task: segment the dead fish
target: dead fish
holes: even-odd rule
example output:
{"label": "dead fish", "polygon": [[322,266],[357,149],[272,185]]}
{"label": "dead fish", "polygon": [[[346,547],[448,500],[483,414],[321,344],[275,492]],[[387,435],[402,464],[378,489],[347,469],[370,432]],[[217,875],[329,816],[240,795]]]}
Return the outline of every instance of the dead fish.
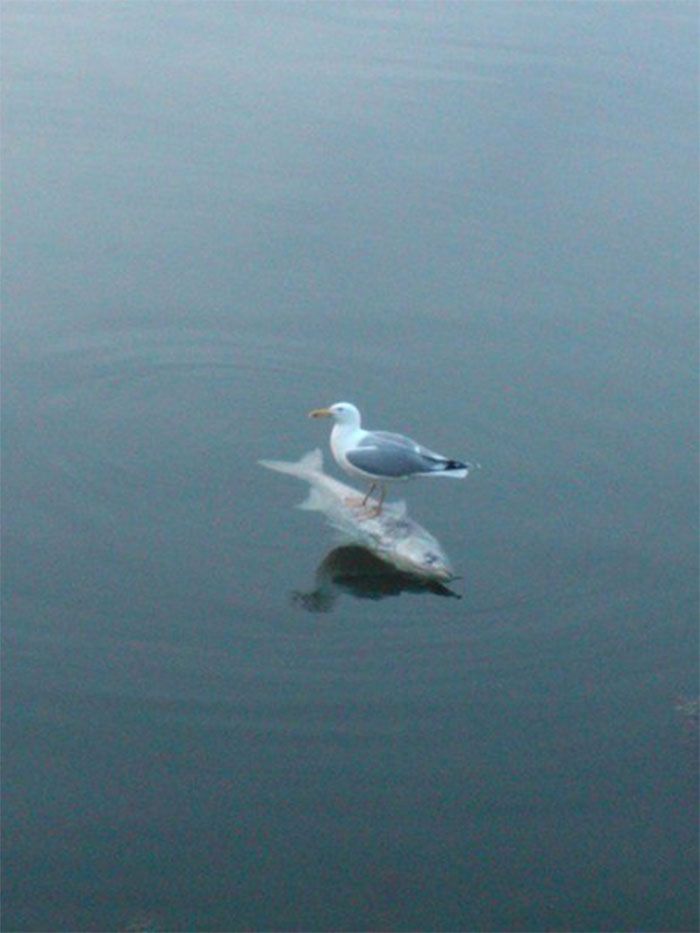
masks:
{"label": "dead fish", "polygon": [[292,604],[312,613],[329,613],[341,595],[348,594],[355,598],[375,601],[390,597],[397,597],[406,592],[462,599],[460,595],[448,588],[445,583],[399,570],[364,547],[356,544],[346,544],[334,548],[326,555],[317,568],[315,575],[315,587],[310,591],[295,590],[292,594]]}
{"label": "dead fish", "polygon": [[450,563],[437,538],[408,516],[405,502],[387,503],[379,514],[367,509],[361,492],[335,479],[323,471],[323,458],[321,450],[317,449],[305,455],[297,462],[261,460],[260,464],[275,471],[295,476],[310,484],[309,496],[299,508],[321,512],[346,541],[360,544],[398,569],[425,579],[445,582],[456,578]]}

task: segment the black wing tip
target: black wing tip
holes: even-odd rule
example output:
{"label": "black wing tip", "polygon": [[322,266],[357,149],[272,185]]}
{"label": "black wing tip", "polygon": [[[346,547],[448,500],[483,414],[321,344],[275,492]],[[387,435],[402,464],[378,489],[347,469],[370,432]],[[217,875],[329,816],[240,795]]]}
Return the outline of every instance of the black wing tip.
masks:
{"label": "black wing tip", "polygon": [[445,463],[444,470],[468,470],[470,467],[470,465],[456,460],[449,460]]}

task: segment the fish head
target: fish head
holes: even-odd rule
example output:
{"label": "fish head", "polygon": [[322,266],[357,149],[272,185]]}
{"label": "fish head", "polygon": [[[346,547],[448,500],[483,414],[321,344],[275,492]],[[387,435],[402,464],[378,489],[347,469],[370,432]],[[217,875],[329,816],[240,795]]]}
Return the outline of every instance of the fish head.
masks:
{"label": "fish head", "polygon": [[411,536],[397,543],[394,559],[397,566],[406,571],[430,579],[445,582],[454,579],[455,575],[446,556],[436,542],[423,540],[419,537]]}

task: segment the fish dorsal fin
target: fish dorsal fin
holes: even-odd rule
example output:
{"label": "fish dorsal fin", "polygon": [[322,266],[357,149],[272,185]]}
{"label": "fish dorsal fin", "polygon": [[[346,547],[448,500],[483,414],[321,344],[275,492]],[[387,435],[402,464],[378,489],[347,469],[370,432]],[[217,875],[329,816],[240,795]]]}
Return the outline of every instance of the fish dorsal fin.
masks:
{"label": "fish dorsal fin", "polygon": [[405,500],[399,500],[391,504],[392,512],[396,518],[405,518],[407,514],[407,506]]}
{"label": "fish dorsal fin", "polygon": [[327,503],[327,499],[316,488],[311,488],[307,497],[304,501],[296,507],[303,510],[318,511],[323,511],[324,507]]}

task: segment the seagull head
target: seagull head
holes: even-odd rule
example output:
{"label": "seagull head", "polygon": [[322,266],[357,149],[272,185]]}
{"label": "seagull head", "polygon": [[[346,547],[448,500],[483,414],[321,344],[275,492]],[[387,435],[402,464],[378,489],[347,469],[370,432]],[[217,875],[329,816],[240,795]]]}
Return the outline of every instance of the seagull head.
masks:
{"label": "seagull head", "polygon": [[336,423],[355,427],[359,427],[361,418],[359,410],[352,404],[348,402],[338,402],[326,408],[312,410],[309,414],[310,418],[332,417]]}

